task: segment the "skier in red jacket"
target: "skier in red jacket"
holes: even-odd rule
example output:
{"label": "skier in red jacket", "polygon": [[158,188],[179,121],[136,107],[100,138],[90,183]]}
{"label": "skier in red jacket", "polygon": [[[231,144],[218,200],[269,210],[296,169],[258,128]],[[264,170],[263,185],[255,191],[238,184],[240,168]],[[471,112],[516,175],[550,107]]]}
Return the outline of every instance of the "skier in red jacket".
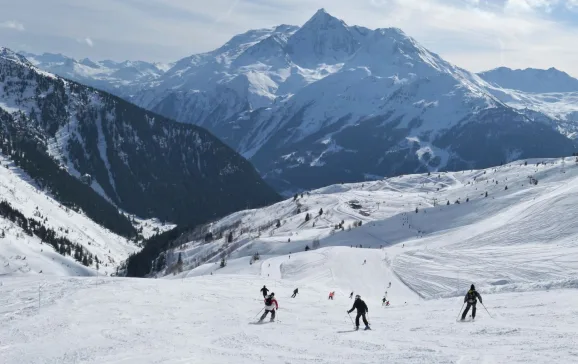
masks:
{"label": "skier in red jacket", "polygon": [[273,322],[275,318],[275,310],[278,309],[278,303],[275,298],[273,292],[268,296],[266,297],[264,301],[265,307],[265,311],[261,317],[259,321],[260,322],[261,322],[265,319],[269,312],[271,312],[271,317],[270,321]]}

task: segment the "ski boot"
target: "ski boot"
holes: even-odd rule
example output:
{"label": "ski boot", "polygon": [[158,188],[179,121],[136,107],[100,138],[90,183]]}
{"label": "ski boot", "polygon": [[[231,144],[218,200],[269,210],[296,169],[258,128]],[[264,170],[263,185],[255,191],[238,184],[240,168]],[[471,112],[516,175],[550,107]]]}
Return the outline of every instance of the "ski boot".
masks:
{"label": "ski boot", "polygon": [[371,328],[367,325],[366,325],[364,330],[371,330]]}

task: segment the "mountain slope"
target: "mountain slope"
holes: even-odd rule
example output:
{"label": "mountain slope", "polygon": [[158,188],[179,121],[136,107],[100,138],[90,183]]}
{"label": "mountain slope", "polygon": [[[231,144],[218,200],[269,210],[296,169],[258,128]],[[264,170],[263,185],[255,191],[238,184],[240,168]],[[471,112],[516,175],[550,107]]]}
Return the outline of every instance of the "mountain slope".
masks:
{"label": "mountain slope", "polygon": [[28,175],[5,156],[0,154],[0,275],[5,276],[33,274],[73,276],[96,275],[96,269],[102,274],[112,274],[120,264],[138,249],[135,243],[104,228],[82,213],[66,207],[60,203],[46,191],[39,188]]}
{"label": "mountain slope", "polygon": [[[104,199],[128,212],[145,218],[154,217],[182,224],[194,224],[250,206],[259,206],[277,200],[277,194],[264,183],[249,163],[206,131],[195,126],[178,123],[139,108],[117,97],[40,71],[23,58],[3,48],[0,52],[0,115],[2,119],[3,146],[25,171],[59,196],[67,196],[94,218],[107,219],[103,209],[112,207]],[[98,202],[102,207],[95,207],[87,198]],[[75,185],[74,196],[67,186]]]}
{"label": "mountain slope", "polygon": [[[573,222],[578,216],[568,208],[578,197],[578,160],[574,157],[561,160],[543,159],[521,161],[490,169],[407,175],[363,183],[335,185],[312,191],[261,209],[241,211],[173,239],[167,246],[175,246],[162,254],[155,267],[160,276],[181,270],[177,278],[220,273],[218,262],[223,256],[228,257],[233,270],[237,269],[236,260],[248,270],[251,257],[258,253],[262,259],[253,263],[261,269],[252,268],[256,274],[273,276],[276,266],[272,263],[278,259],[283,261],[282,278],[287,279],[290,266],[299,263],[292,255],[308,248],[362,245],[366,249],[386,248],[388,264],[398,279],[425,298],[456,296],[457,281],[447,279],[439,270],[440,264],[450,267],[467,267],[472,257],[488,270],[472,268],[461,272],[463,280],[472,281],[489,290],[536,289],[545,285],[563,287],[565,280],[578,272],[578,266],[566,257],[576,254],[578,231]],[[524,274],[510,266],[512,261],[524,264]],[[559,255],[553,245],[565,250]],[[262,261],[272,258],[270,267]],[[183,264],[175,266],[180,255]],[[549,259],[548,265],[539,259]],[[289,253],[291,261],[286,261]]]}
{"label": "mountain slope", "polygon": [[530,68],[526,69],[512,69],[505,67],[500,67],[489,71],[482,72],[478,74],[481,78],[495,86],[508,89],[519,90],[524,92],[537,93],[550,93],[573,92],[578,92],[578,80],[572,77],[566,73],[553,68],[547,70]]}
{"label": "mountain slope", "polygon": [[134,97],[137,103],[182,122],[203,125],[233,148],[252,161],[260,172],[277,190],[285,193],[314,188],[333,183],[365,180],[371,176],[388,176],[405,173],[485,167],[520,158],[570,155],[577,145],[568,138],[575,131],[572,123],[541,111],[513,109],[496,94],[495,87],[474,74],[449,63],[397,29],[391,28],[372,30],[346,24],[321,9],[300,28],[287,26],[251,31],[236,37],[216,51],[184,58],[160,78],[158,84]]}
{"label": "mountain slope", "polygon": [[556,120],[558,130],[570,139],[576,139],[578,135],[578,80],[565,73],[552,68],[547,70],[532,69],[520,70],[514,70],[504,67],[481,73],[478,75],[489,83],[488,90],[496,97],[513,108],[527,112],[529,110],[546,115]]}
{"label": "mountain slope", "polygon": [[46,53],[39,55],[25,52],[21,52],[22,55],[35,66],[41,69],[65,78],[100,89],[107,91],[119,96],[128,98],[132,94],[139,90],[145,84],[153,82],[157,79],[168,69],[173,65],[153,63],[141,61],[131,61],[117,62],[108,60],[102,61],[93,61],[87,58],[78,60],[59,54]]}

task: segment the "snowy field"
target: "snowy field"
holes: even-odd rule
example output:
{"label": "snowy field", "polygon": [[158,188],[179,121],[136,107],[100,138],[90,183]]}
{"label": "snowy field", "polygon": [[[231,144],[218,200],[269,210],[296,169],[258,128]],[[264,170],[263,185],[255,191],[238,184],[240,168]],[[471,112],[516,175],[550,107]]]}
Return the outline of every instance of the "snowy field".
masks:
{"label": "snowy field", "polygon": [[[100,278],[56,278],[40,280],[32,278],[12,278],[0,286],[0,356],[5,364],[55,363],[263,363],[272,361],[282,363],[574,363],[578,357],[578,299],[575,290],[563,290],[483,295],[484,302],[492,317],[480,305],[475,322],[456,322],[462,302],[462,297],[423,301],[417,299],[382,309],[378,296],[364,296],[369,307],[369,321],[374,330],[354,332],[347,312],[352,301],[338,290],[334,301],[327,300],[327,291],[340,284],[349,285],[335,277],[335,285],[327,285],[324,277],[319,284],[313,276],[299,284],[300,294],[294,299],[288,298],[297,284],[289,280],[260,279],[252,275],[215,275],[177,281]],[[280,304],[276,323],[255,324],[255,318],[262,306],[259,289],[264,282],[275,292]],[[364,267],[350,264],[343,267],[343,274],[354,279]],[[378,290],[382,280],[376,279],[374,289]],[[370,281],[366,281],[363,290],[370,289]],[[397,290],[397,282],[392,282],[392,289]]]}
{"label": "snowy field", "polygon": [[[218,254],[196,267],[199,259],[227,246],[223,238],[211,242],[191,241],[171,252],[171,259],[182,253],[185,271],[159,279],[65,278],[42,276],[0,276],[0,355],[3,363],[255,363],[268,362],[305,363],[578,363],[578,166],[572,157],[565,160],[523,161],[487,170],[404,176],[371,182],[332,186],[258,210],[242,211],[215,222],[210,227],[214,232],[224,227],[224,237],[231,231],[235,233],[226,267],[220,268]],[[354,332],[346,312],[353,302],[348,298],[352,291],[366,299],[372,331]],[[265,284],[276,293],[280,306],[276,323],[253,324],[263,303],[259,290]],[[475,283],[490,314],[479,304],[475,322],[456,322],[469,284]],[[381,308],[381,300],[386,291],[391,307]],[[304,252],[305,245],[313,247],[313,239],[319,239],[319,248]],[[292,289],[299,287],[299,296],[291,300]],[[327,300],[329,291],[336,291],[335,301]],[[258,251],[261,259],[251,263],[251,256]],[[344,229],[334,229],[342,220]]]}

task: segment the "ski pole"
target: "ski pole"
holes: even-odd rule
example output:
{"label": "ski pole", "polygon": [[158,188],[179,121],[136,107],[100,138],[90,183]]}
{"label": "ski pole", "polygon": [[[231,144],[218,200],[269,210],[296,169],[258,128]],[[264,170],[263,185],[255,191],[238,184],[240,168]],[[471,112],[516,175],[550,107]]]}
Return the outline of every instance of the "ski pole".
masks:
{"label": "ski pole", "polygon": [[487,309],[483,303],[484,302],[480,302],[490,317],[490,318],[494,318],[492,316]]}
{"label": "ski pole", "polygon": [[353,326],[355,327],[355,323],[354,323],[352,318],[349,312],[348,311],[348,315],[351,321]]}
{"label": "ski pole", "polygon": [[460,319],[459,318],[464,306],[465,306],[465,302],[464,302],[456,319],[456,321]]}
{"label": "ski pole", "polygon": [[264,309],[263,307],[254,317],[254,320]]}

